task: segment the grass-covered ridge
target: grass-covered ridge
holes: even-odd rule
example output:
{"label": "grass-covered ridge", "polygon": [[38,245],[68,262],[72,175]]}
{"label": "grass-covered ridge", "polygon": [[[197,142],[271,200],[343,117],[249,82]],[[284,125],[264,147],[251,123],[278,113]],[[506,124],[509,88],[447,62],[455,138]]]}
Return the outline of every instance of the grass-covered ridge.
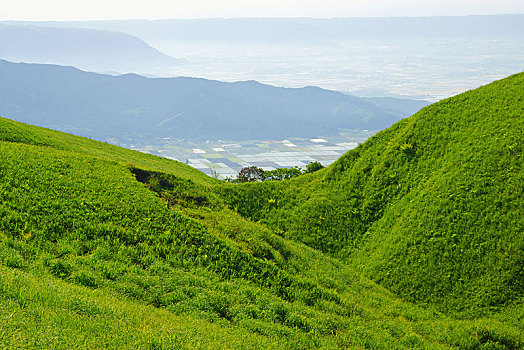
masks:
{"label": "grass-covered ridge", "polygon": [[[504,285],[516,298],[492,311],[485,309],[461,319],[446,313],[446,305],[463,305],[464,298],[455,303],[447,303],[454,290],[434,300],[404,293],[401,285],[379,277],[380,285],[363,276],[359,270],[382,277],[380,251],[387,258],[388,249],[379,248],[397,231],[382,233],[379,247],[372,246],[373,237],[384,230],[375,223],[384,220],[399,225],[403,216],[388,214],[394,203],[401,203],[419,185],[404,190],[405,176],[423,162],[416,152],[425,144],[402,138],[422,126],[413,125],[412,117],[371,139],[329,168],[291,180],[234,186],[210,179],[183,164],[54,131],[0,119],[0,331],[0,347],[43,348],[325,348],[516,349],[523,346],[522,309],[517,288]],[[374,162],[382,162],[373,152],[398,153],[398,162],[388,168],[400,167],[396,192],[378,181],[374,186],[385,191],[380,198],[389,198],[378,213],[371,209],[379,203],[365,174],[392,178],[386,170],[373,170]],[[346,191],[355,180],[361,190],[353,200],[369,204],[349,215]],[[401,146],[378,151],[384,140],[397,140]],[[399,262],[393,278],[400,278],[406,265]],[[375,254],[377,265],[370,265],[366,254]],[[508,258],[503,256],[501,265],[492,265],[503,272]],[[420,278],[419,265],[413,264],[413,278]],[[359,162],[370,167],[357,172]],[[439,270],[427,263],[429,274]],[[408,178],[418,179],[422,170]],[[430,306],[416,305],[425,300]]]}
{"label": "grass-covered ridge", "polygon": [[58,150],[62,150],[80,155],[83,155],[123,164],[131,163],[145,169],[152,169],[169,173],[175,173],[179,176],[185,178],[190,178],[193,182],[211,184],[216,182],[216,180],[207,176],[201,172],[184,164],[161,157],[138,152],[101,142],[45,128],[30,125],[18,122],[5,118],[0,117],[0,140],[6,142],[18,143],[39,146],[46,146]]}
{"label": "grass-covered ridge", "polygon": [[424,108],[418,113],[381,132],[342,157],[330,167],[310,177],[284,183],[268,183],[230,187],[224,191],[231,196],[230,204],[245,216],[264,223],[287,238],[300,241],[344,259],[378,282],[412,301],[430,303],[444,310],[474,310],[480,307],[504,306],[509,303],[521,303],[524,283],[524,218],[523,214],[524,172],[522,154],[524,122],[524,74],[519,74]]}

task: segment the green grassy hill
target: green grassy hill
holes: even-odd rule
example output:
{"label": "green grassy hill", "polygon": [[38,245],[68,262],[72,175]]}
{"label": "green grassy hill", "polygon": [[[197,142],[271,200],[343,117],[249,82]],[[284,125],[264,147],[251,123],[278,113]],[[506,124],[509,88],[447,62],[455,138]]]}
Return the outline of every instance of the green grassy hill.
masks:
{"label": "green grassy hill", "polygon": [[245,216],[274,228],[287,238],[299,241],[343,259],[374,280],[409,300],[431,304],[443,310],[475,310],[522,302],[524,279],[524,218],[523,214],[524,172],[522,153],[524,122],[524,74],[518,74],[486,86],[434,104],[378,134],[345,155],[330,167],[312,176],[284,183],[268,183],[231,187],[224,190],[230,198],[230,205]]}
{"label": "green grassy hill", "polygon": [[[0,118],[0,348],[145,348],[255,348],[490,349],[518,349],[524,345],[522,322],[522,238],[521,198],[522,108],[522,74],[433,106],[377,135],[324,170],[288,181],[240,185],[224,184],[180,163],[41,128]],[[475,154],[468,142],[484,149],[488,138],[476,140],[474,130],[499,139],[495,160],[492,153]],[[492,187],[478,184],[486,175],[505,201],[492,203]],[[473,203],[493,211],[479,219],[469,218],[485,211],[457,209]],[[497,305],[458,315],[450,310],[470,309],[471,305]],[[475,107],[479,122],[460,111]],[[463,185],[475,200],[456,195]],[[462,171],[481,177],[463,183]],[[457,293],[462,290],[470,293],[471,303]],[[454,283],[448,279],[436,279],[452,271]],[[434,298],[425,291],[441,286]],[[484,279],[469,271],[481,268]],[[459,153],[459,144],[470,149]],[[408,282],[415,293],[406,293]],[[449,140],[459,140],[452,149]],[[468,168],[478,163],[482,170]],[[491,102],[480,103],[482,95]],[[504,187],[495,182],[504,179]],[[424,224],[434,228],[426,232]],[[432,237],[441,239],[428,244]],[[456,240],[458,248],[449,245]]]}

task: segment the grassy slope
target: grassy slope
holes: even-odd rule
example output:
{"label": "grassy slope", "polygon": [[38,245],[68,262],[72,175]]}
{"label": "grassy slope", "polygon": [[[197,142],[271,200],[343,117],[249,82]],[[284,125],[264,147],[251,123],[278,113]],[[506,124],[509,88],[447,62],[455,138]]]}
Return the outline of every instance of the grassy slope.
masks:
{"label": "grassy slope", "polygon": [[85,348],[143,349],[160,348],[190,349],[199,348],[248,348],[259,349],[283,346],[277,339],[271,339],[192,317],[178,316],[169,311],[119,297],[100,289],[95,290],[77,286],[46,276],[44,272],[37,275],[0,267],[0,348],[56,349]]}
{"label": "grassy slope", "polygon": [[524,74],[519,74],[432,105],[375,136],[342,157],[330,167],[312,176],[281,183],[251,184],[227,188],[223,191],[230,197],[230,205],[247,217],[264,223],[286,237],[343,258],[375,280],[411,301],[429,303],[445,311],[458,310],[481,313],[487,309],[512,303],[522,303],[524,277],[522,268],[524,264],[523,175],[522,151],[524,123],[524,106],[522,92],[524,88]]}
{"label": "grassy slope", "polygon": [[49,129],[43,128],[21,123],[8,119],[0,117],[1,128],[0,129],[0,140],[8,142],[21,143],[40,146],[48,146],[54,149],[64,150],[88,156],[112,161],[123,164],[131,163],[144,169],[152,169],[169,173],[175,173],[179,176],[185,178],[190,179],[195,182],[205,184],[212,184],[218,181],[207,176],[201,172],[195,169],[174,161],[161,157],[142,153],[100,142]]}
{"label": "grassy slope", "polygon": [[[0,347],[13,346],[36,348],[123,348],[334,348],[338,347],[387,349],[396,348],[517,348],[522,345],[522,309],[517,306],[474,319],[459,320],[404,301],[382,287],[365,278],[343,263],[306,246],[280,238],[263,225],[245,219],[226,205],[222,196],[223,189],[257,189],[258,207],[278,205],[282,196],[273,190],[283,191],[288,183],[232,187],[221,185],[181,164],[69,135],[0,119],[0,223]],[[331,169],[296,181],[301,188],[310,188],[312,197],[321,196],[313,190],[328,177]],[[282,228],[287,224],[285,218],[275,215]]]}

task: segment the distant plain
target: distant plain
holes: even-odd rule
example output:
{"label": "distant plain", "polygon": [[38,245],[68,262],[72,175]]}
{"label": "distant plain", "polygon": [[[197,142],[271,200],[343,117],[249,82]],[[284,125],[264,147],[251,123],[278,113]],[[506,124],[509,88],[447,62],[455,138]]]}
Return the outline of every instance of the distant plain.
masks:
{"label": "distant plain", "polygon": [[455,95],[524,69],[524,40],[506,39],[399,38],[387,39],[354,40],[312,45],[290,45],[252,44],[227,42],[217,43],[209,42],[204,45],[199,42],[152,42],[153,46],[172,56],[185,58],[187,63],[164,74],[169,75],[197,76],[226,81],[255,80],[277,86],[296,87],[311,85],[367,97],[385,96],[415,98],[435,101]]}

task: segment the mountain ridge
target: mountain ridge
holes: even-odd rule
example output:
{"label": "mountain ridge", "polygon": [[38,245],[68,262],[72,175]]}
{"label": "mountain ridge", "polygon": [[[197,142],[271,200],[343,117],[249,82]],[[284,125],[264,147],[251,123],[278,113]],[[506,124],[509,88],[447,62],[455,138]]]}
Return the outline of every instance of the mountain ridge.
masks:
{"label": "mountain ridge", "polygon": [[[16,64],[0,60],[0,112],[21,121],[71,132],[101,140],[111,137],[119,139],[124,143],[139,142],[143,138],[166,137],[207,140],[205,139],[284,139],[288,137],[313,137],[329,134],[337,135],[340,129],[382,129],[426,104],[426,102],[409,101],[404,108],[398,106],[402,101],[373,104],[373,100],[349,96],[333,91],[310,87],[306,88],[283,88],[252,82],[227,83],[199,78],[148,78],[138,75],[112,76],[85,72],[72,68],[48,65]],[[157,127],[159,123],[176,115],[180,116],[175,122],[163,127]]]}
{"label": "mountain ridge", "polygon": [[165,54],[154,48],[141,39],[132,35],[105,29],[48,27],[48,26],[13,24],[0,24],[0,58],[12,61],[22,61],[34,63],[57,64],[75,66],[88,71],[107,72],[131,72],[173,67],[182,64],[183,60],[174,58]]}

